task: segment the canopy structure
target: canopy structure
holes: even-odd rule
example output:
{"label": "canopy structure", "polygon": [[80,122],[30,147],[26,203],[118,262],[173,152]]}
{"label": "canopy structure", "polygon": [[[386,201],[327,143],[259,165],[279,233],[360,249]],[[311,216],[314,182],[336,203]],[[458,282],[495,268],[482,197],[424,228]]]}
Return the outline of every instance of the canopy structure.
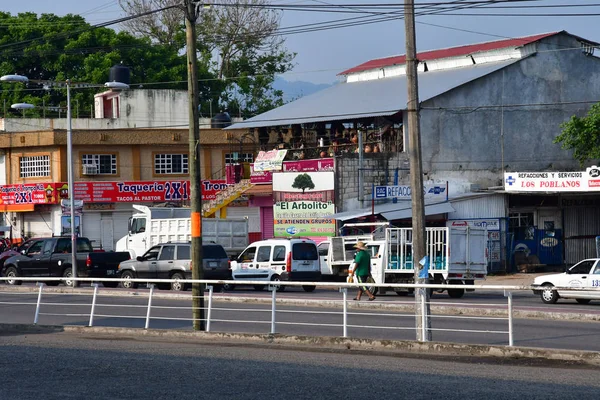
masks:
{"label": "canopy structure", "polygon": [[[353,120],[370,117],[389,117],[406,108],[407,100],[407,90],[406,75],[347,83],[340,83],[249,119],[232,125],[226,129],[239,129],[289,125],[296,124],[348,120]],[[518,60],[512,60],[494,63],[476,64],[470,66],[436,71],[420,72],[418,79],[420,100],[425,101],[504,67]]]}
{"label": "canopy structure", "polygon": [[[397,203],[389,203],[377,205],[373,208],[365,208],[357,210],[342,212],[331,215],[331,218],[343,221],[362,217],[374,214],[380,214],[389,221],[393,220],[411,218],[412,216],[412,206],[410,201],[401,201]],[[450,202],[438,203],[425,205],[425,216],[447,213],[455,212],[455,209],[451,206]]]}

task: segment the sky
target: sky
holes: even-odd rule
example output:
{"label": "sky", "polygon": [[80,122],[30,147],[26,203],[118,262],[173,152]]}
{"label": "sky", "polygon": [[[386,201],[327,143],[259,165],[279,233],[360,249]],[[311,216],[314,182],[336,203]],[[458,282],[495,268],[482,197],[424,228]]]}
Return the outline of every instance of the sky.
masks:
{"label": "sky", "polygon": [[[416,17],[417,51],[436,49],[564,30],[592,41],[600,42],[600,0],[524,0],[490,6],[531,7],[522,9],[508,8],[489,8],[483,11],[468,9],[453,12],[473,15],[453,15],[443,14]],[[306,81],[314,83],[335,83],[338,79],[335,74],[371,59],[403,54],[405,46],[404,21],[400,19],[389,21],[285,36],[288,50],[297,53],[294,70],[281,76],[288,81]],[[82,15],[92,24],[115,19],[123,15],[117,0],[110,1],[60,0],[54,2],[46,0],[29,0],[23,2],[3,1],[0,10],[15,14],[21,12],[53,13],[59,15],[70,13]],[[386,12],[373,7],[374,4],[401,4],[402,0],[273,0],[271,4],[286,5],[309,5],[313,6],[338,5],[336,12],[284,10],[281,22],[282,28],[366,15],[356,13],[358,8],[370,5],[369,12]],[[584,16],[484,16],[480,13],[497,14],[581,14]],[[417,7],[441,2],[450,4],[451,0],[416,0]],[[600,55],[600,50],[596,50],[596,56]],[[559,5],[569,7],[548,7]],[[476,0],[457,0],[461,2]]]}

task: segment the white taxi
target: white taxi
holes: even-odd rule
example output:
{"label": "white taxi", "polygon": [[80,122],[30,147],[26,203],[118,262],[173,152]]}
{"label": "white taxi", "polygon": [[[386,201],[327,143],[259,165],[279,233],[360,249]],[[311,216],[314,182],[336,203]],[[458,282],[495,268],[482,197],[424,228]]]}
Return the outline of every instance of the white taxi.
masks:
{"label": "white taxi", "polygon": [[600,300],[600,259],[594,258],[581,261],[573,266],[563,273],[546,275],[535,277],[532,287],[534,287],[534,294],[539,294],[542,301],[547,304],[554,304],[559,298],[574,299],[581,304],[586,304],[593,300]]}

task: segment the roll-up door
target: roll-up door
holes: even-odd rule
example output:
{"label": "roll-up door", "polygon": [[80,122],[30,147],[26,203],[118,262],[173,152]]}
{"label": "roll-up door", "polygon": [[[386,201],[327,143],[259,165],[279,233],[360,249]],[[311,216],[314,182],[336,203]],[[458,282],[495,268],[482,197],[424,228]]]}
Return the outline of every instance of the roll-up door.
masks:
{"label": "roll-up door", "polygon": [[263,234],[263,239],[269,239],[274,237],[274,221],[273,206],[269,207],[261,207],[261,230]]}
{"label": "roll-up door", "polygon": [[53,235],[52,222],[52,216],[50,212],[32,211],[34,212],[27,212],[23,213],[23,225],[22,230],[25,236],[30,237],[40,237],[51,236]]}
{"label": "roll-up door", "polygon": [[260,207],[227,207],[227,218],[248,218],[248,232],[260,232],[261,230],[260,211]]}
{"label": "roll-up door", "polygon": [[90,241],[92,245],[95,249],[103,248],[102,244],[101,223],[101,212],[84,212],[83,215],[82,232],[82,236],[87,237]]}

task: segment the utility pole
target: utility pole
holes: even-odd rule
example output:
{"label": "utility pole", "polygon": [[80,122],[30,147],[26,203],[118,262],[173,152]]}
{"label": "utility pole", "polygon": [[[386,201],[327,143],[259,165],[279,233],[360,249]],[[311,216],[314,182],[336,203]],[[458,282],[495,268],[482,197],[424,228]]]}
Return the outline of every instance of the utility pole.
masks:
{"label": "utility pole", "polygon": [[[412,205],[412,242],[414,273],[414,283],[427,283],[428,279],[419,277],[420,267],[419,262],[426,254],[424,198],[423,174],[420,131],[417,66],[415,22],[414,7],[414,0],[404,0],[405,35],[406,45],[406,67],[408,98],[407,106],[410,167],[410,178]],[[428,290],[416,288],[415,293],[416,338],[420,341],[431,341],[430,307]]]}
{"label": "utility pole", "polygon": [[[196,280],[203,279],[202,221],[201,174],[201,161],[198,106],[199,102],[199,95],[197,74],[196,33],[197,10],[193,0],[185,0],[186,14],[186,39],[189,107],[189,160],[191,207],[191,245],[192,279]],[[193,330],[205,330],[204,305],[204,284],[192,283],[192,302]]]}

